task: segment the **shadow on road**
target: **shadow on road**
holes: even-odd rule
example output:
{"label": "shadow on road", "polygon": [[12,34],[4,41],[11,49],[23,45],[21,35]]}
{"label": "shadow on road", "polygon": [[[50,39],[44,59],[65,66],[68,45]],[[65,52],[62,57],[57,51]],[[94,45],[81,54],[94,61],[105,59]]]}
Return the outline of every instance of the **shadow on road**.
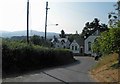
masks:
{"label": "shadow on road", "polygon": [[58,68],[65,68],[76,65],[80,64],[80,61],[78,60],[76,60],[71,63],[64,64],[60,65],[51,66],[42,68],[43,69],[32,70],[34,71],[29,71],[24,73],[20,73],[8,75],[4,77],[2,77],[3,79],[6,78],[12,78],[20,76],[31,75],[33,74],[42,73],[47,70],[47,71],[50,70]]}

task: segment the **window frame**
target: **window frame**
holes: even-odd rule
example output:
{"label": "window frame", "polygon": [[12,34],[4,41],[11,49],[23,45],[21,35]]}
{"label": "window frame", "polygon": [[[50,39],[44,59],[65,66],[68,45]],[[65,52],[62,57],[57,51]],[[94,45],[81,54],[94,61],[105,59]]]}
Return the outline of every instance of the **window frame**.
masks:
{"label": "window frame", "polygon": [[88,51],[91,51],[91,42],[88,42]]}
{"label": "window frame", "polygon": [[78,50],[78,46],[75,46],[75,50]]}
{"label": "window frame", "polygon": [[74,50],[74,46],[72,46],[72,50]]}

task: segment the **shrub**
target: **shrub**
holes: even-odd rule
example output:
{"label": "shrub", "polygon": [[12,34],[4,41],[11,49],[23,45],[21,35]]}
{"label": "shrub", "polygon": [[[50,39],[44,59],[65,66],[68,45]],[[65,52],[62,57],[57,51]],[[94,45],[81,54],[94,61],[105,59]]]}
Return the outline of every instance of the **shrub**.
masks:
{"label": "shrub", "polygon": [[4,73],[19,72],[23,72],[23,71],[35,69],[44,67],[54,65],[68,63],[74,61],[72,52],[68,50],[60,49],[55,49],[51,48],[43,47],[36,45],[28,45],[24,43],[17,42],[13,42],[3,41],[3,43],[2,48],[3,46],[2,53],[2,63],[3,75]]}

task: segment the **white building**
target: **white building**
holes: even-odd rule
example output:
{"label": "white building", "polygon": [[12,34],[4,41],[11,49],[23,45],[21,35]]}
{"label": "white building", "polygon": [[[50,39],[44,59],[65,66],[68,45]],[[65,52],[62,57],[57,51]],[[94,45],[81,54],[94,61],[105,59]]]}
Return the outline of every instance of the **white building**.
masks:
{"label": "white building", "polygon": [[78,43],[77,43],[75,39],[70,45],[70,49],[73,53],[78,54],[80,53],[80,47]]}
{"label": "white building", "polygon": [[54,48],[65,48],[69,49],[70,45],[70,40],[69,42],[68,38],[56,38],[54,37],[51,42],[52,42]]}
{"label": "white building", "polygon": [[103,29],[99,28],[101,29],[96,29],[92,30],[88,36],[85,36],[87,37],[83,39],[83,38],[78,36],[78,38],[73,40],[73,42],[71,42],[67,39],[69,38],[56,38],[54,37],[51,42],[52,42],[54,48],[63,48],[70,49],[73,53],[75,55],[87,55],[85,54],[95,56],[96,53],[93,53],[92,50],[92,45],[96,38],[99,37],[101,32],[106,31],[106,29],[102,28]]}
{"label": "white building", "polygon": [[72,54],[79,55],[83,55],[84,53],[84,47],[83,44],[84,46],[84,41],[82,40],[85,40],[79,37],[77,37],[79,38],[72,41],[74,42],[71,42],[67,39],[69,38],[58,38],[54,37],[51,42],[52,42],[54,48],[62,48],[66,49],[64,48],[69,49],[74,53]]}
{"label": "white building", "polygon": [[93,57],[95,53],[93,53],[91,47],[92,49],[92,45],[96,38],[99,37],[100,33],[100,30],[94,30],[96,31],[92,31],[94,32],[86,38],[85,37],[84,46],[85,44],[84,49],[84,53],[86,54],[93,55]]}

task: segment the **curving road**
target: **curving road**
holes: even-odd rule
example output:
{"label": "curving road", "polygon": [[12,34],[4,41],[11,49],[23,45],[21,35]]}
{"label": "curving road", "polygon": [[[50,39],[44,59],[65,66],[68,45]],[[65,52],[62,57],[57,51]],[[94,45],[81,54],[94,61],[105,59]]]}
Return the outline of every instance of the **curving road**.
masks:
{"label": "curving road", "polygon": [[78,61],[72,64],[61,66],[47,69],[36,71],[29,73],[25,75],[12,78],[9,78],[3,79],[3,82],[61,82],[65,83],[72,82],[94,82],[96,81],[92,79],[89,74],[89,71],[95,63],[94,59],[91,57],[76,57],[74,58],[78,60]]}

